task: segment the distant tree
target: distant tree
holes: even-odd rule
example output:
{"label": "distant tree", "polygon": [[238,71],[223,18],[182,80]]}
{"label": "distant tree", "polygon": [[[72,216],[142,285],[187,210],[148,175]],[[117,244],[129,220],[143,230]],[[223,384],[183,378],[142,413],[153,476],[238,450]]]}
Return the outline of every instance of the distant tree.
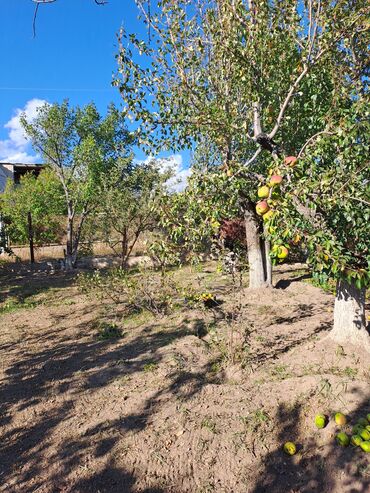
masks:
{"label": "distant tree", "polygon": [[18,186],[12,181],[8,179],[4,193],[0,195],[0,212],[6,223],[6,230],[12,244],[25,244],[28,240],[28,213],[31,213],[33,228],[33,237],[35,245],[39,246],[60,240],[61,232],[62,231],[60,218],[64,211],[63,191],[60,182],[54,172],[51,168],[47,168],[41,171],[37,178],[31,173],[22,176]]}
{"label": "distant tree", "polygon": [[130,143],[130,135],[125,126],[124,119],[120,113],[113,105],[109,107],[108,112],[105,118],[101,117],[94,104],[90,104],[83,108],[78,107],[73,110],[66,101],[61,104],[45,105],[39,108],[36,118],[31,122],[27,121],[25,115],[21,116],[21,121],[27,135],[35,149],[53,169],[60,182],[63,191],[66,214],[66,243],[65,260],[67,269],[73,268],[76,264],[78,249],[85,220],[97,207],[98,197],[97,193],[106,175],[114,166],[119,159],[127,157]]}
{"label": "distant tree", "polygon": [[129,258],[138,240],[145,233],[154,229],[158,223],[158,202],[166,188],[166,181],[171,177],[171,172],[161,170],[156,160],[151,160],[147,162],[134,162],[131,158],[118,160],[101,181],[97,191],[99,204],[92,221],[96,226],[95,230],[108,244],[114,252],[120,257],[122,267],[126,267]]}

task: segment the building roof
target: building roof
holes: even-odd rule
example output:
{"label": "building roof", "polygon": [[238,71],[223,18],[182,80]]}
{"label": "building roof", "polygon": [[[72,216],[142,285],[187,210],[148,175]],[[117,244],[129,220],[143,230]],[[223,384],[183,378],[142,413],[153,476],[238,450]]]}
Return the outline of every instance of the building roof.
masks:
{"label": "building roof", "polygon": [[42,167],[46,165],[43,163],[16,163],[4,162],[0,162],[0,165],[4,165],[18,167],[27,168]]}

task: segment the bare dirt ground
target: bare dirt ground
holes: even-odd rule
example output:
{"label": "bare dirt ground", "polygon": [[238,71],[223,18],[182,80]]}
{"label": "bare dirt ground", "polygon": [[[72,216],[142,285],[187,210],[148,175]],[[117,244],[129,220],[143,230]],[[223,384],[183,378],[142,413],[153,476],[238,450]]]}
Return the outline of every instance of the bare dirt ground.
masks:
{"label": "bare dirt ground", "polygon": [[[201,275],[186,269],[182,273],[183,282],[194,282],[195,276],[224,303],[216,309],[183,308],[160,320],[144,314],[122,321],[119,311],[107,302],[90,300],[78,292],[73,277],[62,273],[19,276],[1,274],[0,297],[0,492],[76,493],[80,492],[211,493],[307,493],[366,493],[370,487],[369,457],[359,449],[338,447],[334,439],[336,428],[332,422],[323,430],[317,430],[313,422],[315,414],[341,411],[349,415],[350,424],[370,411],[370,372],[368,355],[358,348],[337,346],[327,338],[331,324],[333,297],[307,283],[305,272],[288,266],[275,273],[276,289],[252,291],[243,288],[236,293],[227,278],[216,273],[214,264],[208,264]],[[123,331],[122,338],[100,340],[97,331],[103,322],[119,324]],[[282,446],[288,439],[298,444],[298,453],[291,458],[283,453]],[[242,307],[236,321],[230,315],[239,301]]]}

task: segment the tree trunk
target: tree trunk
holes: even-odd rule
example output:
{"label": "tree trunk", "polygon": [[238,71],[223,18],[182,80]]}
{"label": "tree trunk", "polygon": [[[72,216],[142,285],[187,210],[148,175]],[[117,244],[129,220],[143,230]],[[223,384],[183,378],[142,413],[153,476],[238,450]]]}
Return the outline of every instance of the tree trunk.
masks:
{"label": "tree trunk", "polygon": [[123,231],[122,231],[121,246],[121,266],[124,270],[125,269],[127,268],[128,254],[128,239],[127,230],[125,227]]}
{"label": "tree trunk", "polygon": [[249,267],[249,288],[256,288],[265,287],[267,279],[264,261],[264,253],[261,247],[261,240],[258,221],[254,214],[254,211],[249,208],[245,211],[245,223],[247,247],[247,251]]}
{"label": "tree trunk", "polygon": [[83,210],[78,224],[74,234],[74,213],[70,211],[68,212],[67,227],[67,245],[65,257],[65,266],[66,270],[73,270],[76,266],[78,251],[81,235],[82,228],[87,215],[86,205]]}
{"label": "tree trunk", "polygon": [[34,264],[35,262],[34,251],[34,238],[32,220],[32,215],[30,211],[28,213],[28,234],[29,240],[30,256],[30,260],[31,264]]}
{"label": "tree trunk", "polygon": [[270,241],[266,239],[263,241],[264,245],[264,264],[266,281],[266,285],[270,287],[272,287],[272,264],[270,254]]}
{"label": "tree trunk", "polygon": [[73,214],[68,213],[67,224],[67,232],[66,230],[67,235],[66,244],[65,263],[65,267],[66,271],[68,271],[72,270],[74,266],[73,251],[73,224],[74,218]]}
{"label": "tree trunk", "polygon": [[350,283],[340,279],[337,283],[334,311],[334,326],[330,336],[336,341],[340,343],[344,343],[349,342],[355,344],[360,345],[370,351],[370,337],[366,327],[365,310],[365,288],[359,289],[355,286],[354,282]]}

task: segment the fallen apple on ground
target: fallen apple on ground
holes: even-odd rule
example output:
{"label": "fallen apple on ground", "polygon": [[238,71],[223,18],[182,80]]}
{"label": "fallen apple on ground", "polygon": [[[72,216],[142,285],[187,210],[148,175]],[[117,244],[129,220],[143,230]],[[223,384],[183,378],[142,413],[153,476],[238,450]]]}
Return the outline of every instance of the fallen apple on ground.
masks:
{"label": "fallen apple on ground", "polygon": [[353,434],[360,434],[360,433],[364,428],[365,427],[360,424],[357,424],[353,426],[352,431]]}
{"label": "fallen apple on ground", "polygon": [[327,419],[325,415],[321,414],[320,414],[315,417],[315,424],[317,428],[321,429],[325,427],[327,423]]}
{"label": "fallen apple on ground", "polygon": [[296,452],[296,445],[292,442],[286,442],[283,448],[285,453],[289,455],[294,455]]}
{"label": "fallen apple on ground", "polygon": [[357,423],[359,425],[365,428],[368,424],[368,422],[366,418],[360,418]]}
{"label": "fallen apple on ground", "polygon": [[370,440],[370,432],[366,429],[364,428],[359,434],[363,440],[368,441]]}
{"label": "fallen apple on ground", "polygon": [[355,446],[359,446],[363,441],[363,440],[360,435],[353,435],[351,438],[351,444]]}
{"label": "fallen apple on ground", "polygon": [[359,445],[364,452],[369,453],[370,451],[370,441],[364,441],[359,444],[361,445]]}
{"label": "fallen apple on ground", "polygon": [[346,416],[342,413],[341,412],[337,412],[334,417],[335,423],[339,426],[344,426],[347,422]]}
{"label": "fallen apple on ground", "polygon": [[341,432],[336,435],[336,440],[339,445],[344,446],[348,446],[350,442],[350,438],[349,437],[346,433],[342,432]]}

